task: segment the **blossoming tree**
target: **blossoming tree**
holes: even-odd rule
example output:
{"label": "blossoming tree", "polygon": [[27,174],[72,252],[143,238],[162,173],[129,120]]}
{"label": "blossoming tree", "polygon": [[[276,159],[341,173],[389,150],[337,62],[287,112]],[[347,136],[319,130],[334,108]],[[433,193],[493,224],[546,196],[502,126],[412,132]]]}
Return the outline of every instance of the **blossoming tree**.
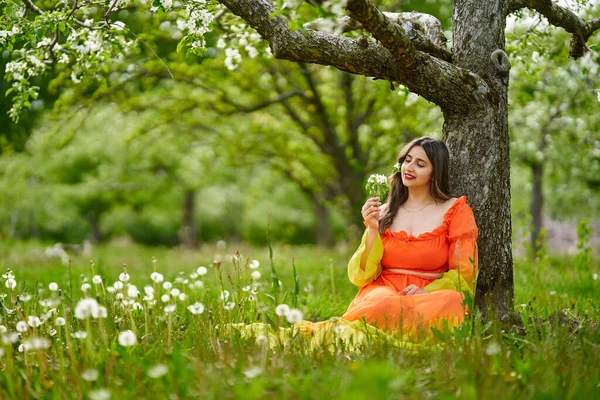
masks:
{"label": "blossoming tree", "polygon": [[[480,271],[477,294],[478,304],[482,305],[489,295],[494,309],[506,316],[512,308],[513,285],[511,242],[508,112],[508,81],[510,62],[505,50],[505,30],[507,17],[526,8],[543,15],[553,25],[563,28],[572,34],[570,55],[575,59],[585,54],[589,38],[600,28],[600,18],[585,20],[574,12],[550,0],[499,0],[495,1],[453,0],[452,5],[452,49],[448,49],[440,23],[433,16],[417,13],[383,13],[371,0],[320,1],[242,0],[190,1],[153,0],[152,10],[162,9],[181,16],[177,23],[185,25],[187,32],[179,47],[201,52],[205,45],[205,37],[215,20],[229,28],[219,44],[226,49],[228,67],[232,69],[241,61],[240,48],[251,56],[265,45],[258,43],[261,38],[268,42],[268,49],[275,58],[298,62],[319,64],[404,85],[411,91],[438,105],[445,117],[443,133],[452,154],[452,184],[456,193],[466,194],[475,212],[480,231]],[[16,119],[23,108],[28,106],[38,91],[32,81],[52,64],[69,71],[74,82],[110,68],[109,61],[124,62],[132,50],[132,31],[115,17],[118,10],[128,7],[143,7],[144,2],[112,0],[102,5],[89,1],[49,1],[39,5],[30,0],[3,0],[2,5],[0,45],[13,51],[13,60],[7,65],[6,73],[13,82],[14,105],[10,115]]]}

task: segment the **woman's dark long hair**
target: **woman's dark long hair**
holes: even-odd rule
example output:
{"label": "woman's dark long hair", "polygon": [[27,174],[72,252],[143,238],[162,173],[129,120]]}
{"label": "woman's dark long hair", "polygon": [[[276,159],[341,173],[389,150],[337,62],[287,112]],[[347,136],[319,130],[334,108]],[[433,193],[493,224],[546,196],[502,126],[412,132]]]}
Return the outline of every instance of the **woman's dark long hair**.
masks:
{"label": "woman's dark long hair", "polygon": [[[444,142],[430,137],[422,137],[407,144],[401,151],[398,157],[398,163],[402,164],[412,148],[416,146],[421,146],[424,150],[432,165],[432,180],[430,184],[430,192],[435,202],[448,200],[450,198],[449,177],[449,152],[447,147]],[[391,193],[386,202],[387,207],[384,216],[380,219],[379,230],[381,234],[392,225],[394,218],[402,204],[406,202],[408,198],[408,189],[402,182],[401,172],[399,170],[389,178],[391,187]]]}

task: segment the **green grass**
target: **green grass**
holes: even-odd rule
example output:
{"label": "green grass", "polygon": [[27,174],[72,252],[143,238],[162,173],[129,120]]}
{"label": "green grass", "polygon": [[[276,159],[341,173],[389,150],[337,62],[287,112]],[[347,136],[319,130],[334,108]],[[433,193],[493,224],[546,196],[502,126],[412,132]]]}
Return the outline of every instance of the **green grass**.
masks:
{"label": "green grass", "polygon": [[[304,338],[299,336],[288,345],[270,349],[256,342],[256,337],[242,337],[237,331],[227,329],[230,322],[269,322],[289,327],[275,315],[275,306],[282,302],[292,305],[296,301],[306,320],[324,320],[343,313],[357,290],[347,280],[345,266],[352,249],[329,250],[310,246],[275,246],[273,264],[282,290],[273,292],[268,249],[234,244],[220,250],[208,244],[196,251],[142,247],[129,244],[96,247],[89,256],[74,255],[70,268],[44,256],[44,246],[36,242],[3,242],[0,251],[0,273],[12,269],[18,286],[12,293],[0,278],[0,294],[8,295],[1,300],[13,315],[2,309],[0,324],[15,333],[17,321],[44,314],[41,299],[57,298],[56,314],[37,328],[29,328],[15,344],[1,344],[4,354],[0,359],[0,399],[44,398],[99,398],[103,389],[116,398],[318,398],[337,397],[355,399],[416,398],[501,398],[588,399],[600,397],[600,328],[600,306],[596,297],[600,290],[600,280],[592,279],[600,270],[597,260],[583,262],[575,257],[543,257],[538,263],[517,259],[515,263],[515,306],[524,318],[525,335],[494,323],[483,324],[477,317],[453,332],[440,332],[416,351],[403,350],[386,343],[368,342],[358,351],[346,351],[341,342],[334,352],[310,352]],[[166,315],[161,300],[150,310],[143,299],[145,285],[152,285],[153,257],[158,271],[189,298],[175,301],[176,311]],[[117,280],[125,262],[131,281],[141,291],[143,310],[123,309],[106,289]],[[86,279],[91,285],[90,294],[108,309],[108,319],[75,319],[74,309],[83,295],[80,288]],[[254,301],[247,300],[251,293],[241,289],[251,283],[246,260],[260,261],[261,285]],[[49,348],[19,353],[18,345],[32,336],[49,339]],[[135,330],[138,343],[129,348],[118,344],[118,332]],[[148,371],[159,363],[167,367],[166,375],[152,379]],[[227,311],[219,297],[223,289],[228,290],[234,307]],[[195,316],[185,307],[198,301],[206,307],[203,313]],[[95,273],[103,277],[104,290],[92,283],[92,259]],[[189,278],[202,264],[208,268],[207,276]],[[66,316],[67,325],[59,328],[53,325],[56,316]],[[568,327],[556,315],[566,315],[577,322]],[[28,302],[16,301],[16,295],[26,292],[32,296]],[[191,288],[188,284],[201,278],[205,288]],[[76,331],[88,332],[87,339],[77,339],[71,336]],[[61,293],[48,290],[49,282],[57,282]],[[231,256],[238,249],[242,255],[239,262],[231,262]],[[295,289],[292,259],[297,271],[299,286]],[[218,269],[212,262],[219,256],[224,260]],[[89,380],[90,370],[98,371],[96,380]],[[167,291],[156,286],[161,295]]]}

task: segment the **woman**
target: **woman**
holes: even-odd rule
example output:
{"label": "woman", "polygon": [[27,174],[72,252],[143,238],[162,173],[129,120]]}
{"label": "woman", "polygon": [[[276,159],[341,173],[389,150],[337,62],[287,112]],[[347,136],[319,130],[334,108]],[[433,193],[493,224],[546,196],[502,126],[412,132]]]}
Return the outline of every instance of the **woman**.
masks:
{"label": "woman", "polygon": [[394,174],[390,177],[391,193],[386,203],[382,205],[377,197],[368,199],[361,210],[366,229],[359,247],[349,262],[348,273],[351,282],[361,288],[342,318],[348,321],[364,320],[369,324],[388,331],[400,331],[416,334],[429,332],[431,327],[440,327],[447,323],[452,328],[464,320],[465,311],[464,296],[473,296],[474,282],[477,270],[477,250],[476,241],[478,233],[472,210],[466,202],[466,197],[452,198],[449,194],[449,152],[443,141],[425,137],[410,142],[400,153]]}

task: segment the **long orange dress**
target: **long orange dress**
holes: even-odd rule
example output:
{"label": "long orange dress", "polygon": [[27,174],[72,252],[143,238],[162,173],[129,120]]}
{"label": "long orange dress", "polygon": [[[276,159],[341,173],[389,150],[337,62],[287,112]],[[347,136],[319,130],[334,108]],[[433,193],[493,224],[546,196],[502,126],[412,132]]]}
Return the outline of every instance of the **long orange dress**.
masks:
{"label": "long orange dress", "polygon": [[[464,196],[457,199],[444,216],[443,223],[432,231],[413,236],[403,231],[393,232],[387,229],[382,236],[378,235],[369,254],[365,270],[360,270],[360,260],[365,250],[366,230],[361,243],[348,265],[348,275],[351,282],[361,288],[341,318],[348,321],[364,320],[368,323],[386,331],[400,331],[410,334],[427,334],[431,327],[442,327],[445,323],[451,328],[461,323],[464,319],[466,309],[463,304],[465,296],[473,296],[478,263],[476,239],[479,235],[472,211]],[[388,269],[402,269],[425,273],[443,274],[440,279],[422,277],[406,274],[393,273]],[[431,293],[406,296],[398,294],[411,283]]]}

